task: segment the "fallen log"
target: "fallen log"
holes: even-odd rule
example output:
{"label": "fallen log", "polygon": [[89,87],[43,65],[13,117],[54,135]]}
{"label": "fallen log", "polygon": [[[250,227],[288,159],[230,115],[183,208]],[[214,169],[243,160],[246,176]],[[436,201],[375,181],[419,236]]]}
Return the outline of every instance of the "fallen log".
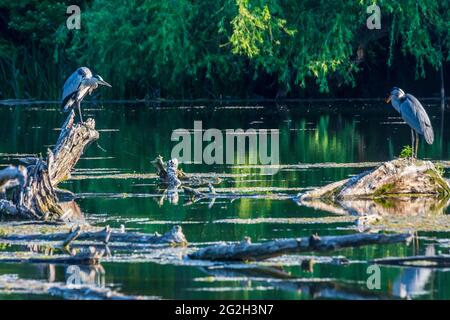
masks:
{"label": "fallen log", "polygon": [[[80,233],[76,232],[77,238],[69,243],[73,243],[76,241],[95,241],[100,242],[103,244],[110,242],[140,243],[143,244],[164,244],[176,246],[183,246],[188,244],[180,226],[174,226],[171,230],[162,235],[158,234],[151,235],[143,233],[128,233],[113,231],[108,227],[105,228],[99,231],[80,231]],[[67,233],[61,232],[48,234],[14,234],[0,235],[0,242],[30,242],[34,241],[49,242],[65,242],[69,237]],[[73,236],[74,230],[68,233]]]}
{"label": "fallen log", "polygon": [[431,256],[427,255],[419,255],[421,256],[399,257],[401,258],[394,257],[384,258],[372,260],[371,262],[376,264],[398,266],[410,267],[433,268],[446,268],[450,267],[450,255],[435,255]]}
{"label": "fallen log", "polygon": [[82,230],[81,227],[82,226],[78,226],[74,228],[73,228],[66,238],[63,243],[63,247],[68,248],[72,242],[76,240],[80,235]]}
{"label": "fallen log", "polygon": [[15,257],[0,259],[1,263],[34,263],[41,264],[39,263],[54,264],[77,265],[98,265],[100,261],[104,254],[104,250],[98,251],[93,247],[89,247],[78,252],[73,255],[61,255],[51,256],[53,255],[46,256],[46,255],[34,257]]}
{"label": "fallen log", "polygon": [[321,237],[314,235],[302,238],[277,240],[256,244],[252,244],[249,238],[244,239],[240,244],[218,245],[212,246],[201,249],[188,255],[189,258],[194,259],[220,261],[251,261],[267,259],[285,254],[319,251],[331,251],[348,247],[353,247],[376,244],[385,244],[403,242],[409,242],[412,238],[412,234],[395,234],[391,235],[385,234],[372,234],[362,233],[340,236],[329,236]]}

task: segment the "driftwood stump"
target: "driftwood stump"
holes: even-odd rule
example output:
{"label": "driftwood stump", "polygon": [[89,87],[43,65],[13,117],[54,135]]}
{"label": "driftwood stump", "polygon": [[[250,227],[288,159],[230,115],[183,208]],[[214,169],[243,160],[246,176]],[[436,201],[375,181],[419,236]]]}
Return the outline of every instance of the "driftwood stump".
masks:
{"label": "driftwood stump", "polygon": [[24,219],[24,218],[48,221],[54,221],[61,220],[61,217],[70,218],[61,205],[55,192],[56,186],[61,182],[69,178],[72,170],[89,144],[99,138],[99,134],[95,129],[95,120],[89,119],[84,123],[74,124],[75,113],[72,111],[62,126],[60,135],[53,150],[48,150],[48,155],[46,160],[38,158],[27,158],[22,160],[27,166],[26,168],[19,166],[16,171],[16,176],[14,176],[14,169],[10,167],[1,171],[0,176],[10,174],[9,182],[2,181],[2,185],[17,185],[10,199],[0,199],[0,217],[15,218]]}
{"label": "driftwood stump", "polygon": [[432,162],[415,159],[396,159],[385,163],[372,170],[364,172],[354,177],[333,183],[317,189],[299,195],[299,199],[305,201],[317,199],[336,200],[374,199],[379,198],[407,196],[412,197],[422,197],[426,196],[430,197],[447,198],[450,196],[450,185],[442,176],[442,175]]}
{"label": "driftwood stump", "polygon": [[74,126],[73,124],[75,113],[72,111],[63,126],[59,137],[53,151],[49,151],[48,160],[50,170],[49,171],[51,184],[55,187],[61,182],[70,178],[70,174],[87,147],[94,141],[98,140],[100,134],[95,129],[95,120],[91,118],[87,119],[83,124],[79,123]]}
{"label": "driftwood stump", "polygon": [[178,159],[174,158],[166,162],[163,161],[163,157],[159,155],[151,162],[154,167],[159,178],[161,183],[170,188],[172,186],[183,187],[187,185],[192,186],[204,186],[219,184],[221,181],[221,179],[217,177],[205,177],[198,175],[190,174],[186,174],[183,170],[179,168],[179,163]]}
{"label": "driftwood stump", "polygon": [[[187,195],[192,196],[193,200],[198,200],[207,197],[207,195],[191,187],[192,186],[196,186],[198,187],[204,185],[208,186],[212,192],[214,191],[213,184],[219,184],[222,179],[215,177],[202,177],[198,175],[189,175],[183,172],[179,167],[178,159],[174,158],[169,160],[165,163],[163,160],[162,156],[158,156],[151,162],[155,168],[162,187],[162,195],[159,201],[161,205],[166,197],[170,204],[178,204],[179,198],[179,191],[184,191]],[[214,202],[213,198],[212,204]]]}
{"label": "driftwood stump", "polygon": [[417,215],[423,212],[431,212],[442,213],[444,208],[448,206],[450,199],[450,186],[447,180],[442,176],[442,172],[432,162],[416,159],[396,159],[381,164],[372,170],[367,171],[348,179],[342,180],[298,195],[295,200],[302,205],[339,214],[349,213],[357,216],[375,215],[382,216],[392,214],[400,214]]}

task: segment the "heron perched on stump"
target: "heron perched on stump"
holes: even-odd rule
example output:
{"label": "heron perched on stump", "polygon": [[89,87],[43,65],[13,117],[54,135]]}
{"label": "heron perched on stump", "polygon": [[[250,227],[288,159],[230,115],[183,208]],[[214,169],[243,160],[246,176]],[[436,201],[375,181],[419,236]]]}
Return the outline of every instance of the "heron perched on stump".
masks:
{"label": "heron perched on stump", "polygon": [[416,159],[419,142],[419,135],[423,135],[427,144],[432,144],[434,140],[434,132],[429,118],[424,108],[417,98],[410,94],[406,94],[401,88],[394,87],[386,100],[386,104],[390,102],[396,111],[399,112],[403,120],[411,127],[412,141],[412,157]]}
{"label": "heron perched on stump", "polygon": [[83,123],[80,104],[81,102],[87,94],[91,94],[100,85],[104,85],[109,87],[113,87],[110,84],[103,80],[103,78],[99,75],[93,74],[89,68],[85,67],[80,67],[67,79],[64,85],[61,100],[61,109],[65,112],[72,110],[76,106],[78,109],[80,120]]}

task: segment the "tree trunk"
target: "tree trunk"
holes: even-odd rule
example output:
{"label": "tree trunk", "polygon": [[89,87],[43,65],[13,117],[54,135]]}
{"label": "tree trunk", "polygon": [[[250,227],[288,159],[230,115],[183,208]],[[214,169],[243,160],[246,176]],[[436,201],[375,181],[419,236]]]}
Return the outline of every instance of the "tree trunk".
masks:
{"label": "tree trunk", "polygon": [[[84,123],[74,124],[75,113],[72,111],[67,118],[61,130],[61,132],[53,151],[49,150],[47,160],[32,158],[22,159],[28,165],[26,170],[20,170],[20,165],[18,171],[23,171],[26,177],[15,191],[11,200],[2,199],[0,205],[0,217],[15,218],[24,218],[51,221],[61,220],[63,216],[67,219],[71,218],[69,213],[65,212],[60,204],[54,188],[61,182],[69,178],[71,171],[78,161],[88,145],[99,138],[99,134],[95,129],[95,120],[89,119]],[[13,180],[19,180],[17,177]]]}
{"label": "tree trunk", "polygon": [[53,151],[49,151],[48,159],[51,184],[54,188],[61,182],[70,178],[70,174],[87,147],[94,141],[98,140],[100,134],[95,129],[95,119],[89,118],[86,122],[73,125],[75,113],[72,111],[61,129],[61,132]]}

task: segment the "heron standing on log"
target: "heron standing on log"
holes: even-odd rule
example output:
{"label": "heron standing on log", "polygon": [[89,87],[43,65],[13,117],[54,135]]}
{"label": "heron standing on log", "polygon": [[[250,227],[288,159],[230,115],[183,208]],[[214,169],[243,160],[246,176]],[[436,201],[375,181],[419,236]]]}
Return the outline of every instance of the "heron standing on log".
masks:
{"label": "heron standing on log", "polygon": [[83,122],[80,105],[86,94],[91,94],[94,90],[98,88],[98,85],[104,85],[109,87],[113,87],[110,84],[103,80],[102,76],[95,74],[93,74],[89,68],[85,67],[80,67],[67,79],[64,85],[61,100],[61,109],[65,112],[72,110],[76,106],[78,109],[80,120],[83,124]]}
{"label": "heron standing on log", "polygon": [[394,87],[386,100],[386,104],[390,102],[396,111],[399,112],[403,120],[411,127],[412,141],[412,157],[416,159],[419,142],[419,135],[423,135],[427,144],[432,144],[434,140],[434,132],[429,118],[424,108],[417,98],[410,94],[406,94],[401,88]]}

